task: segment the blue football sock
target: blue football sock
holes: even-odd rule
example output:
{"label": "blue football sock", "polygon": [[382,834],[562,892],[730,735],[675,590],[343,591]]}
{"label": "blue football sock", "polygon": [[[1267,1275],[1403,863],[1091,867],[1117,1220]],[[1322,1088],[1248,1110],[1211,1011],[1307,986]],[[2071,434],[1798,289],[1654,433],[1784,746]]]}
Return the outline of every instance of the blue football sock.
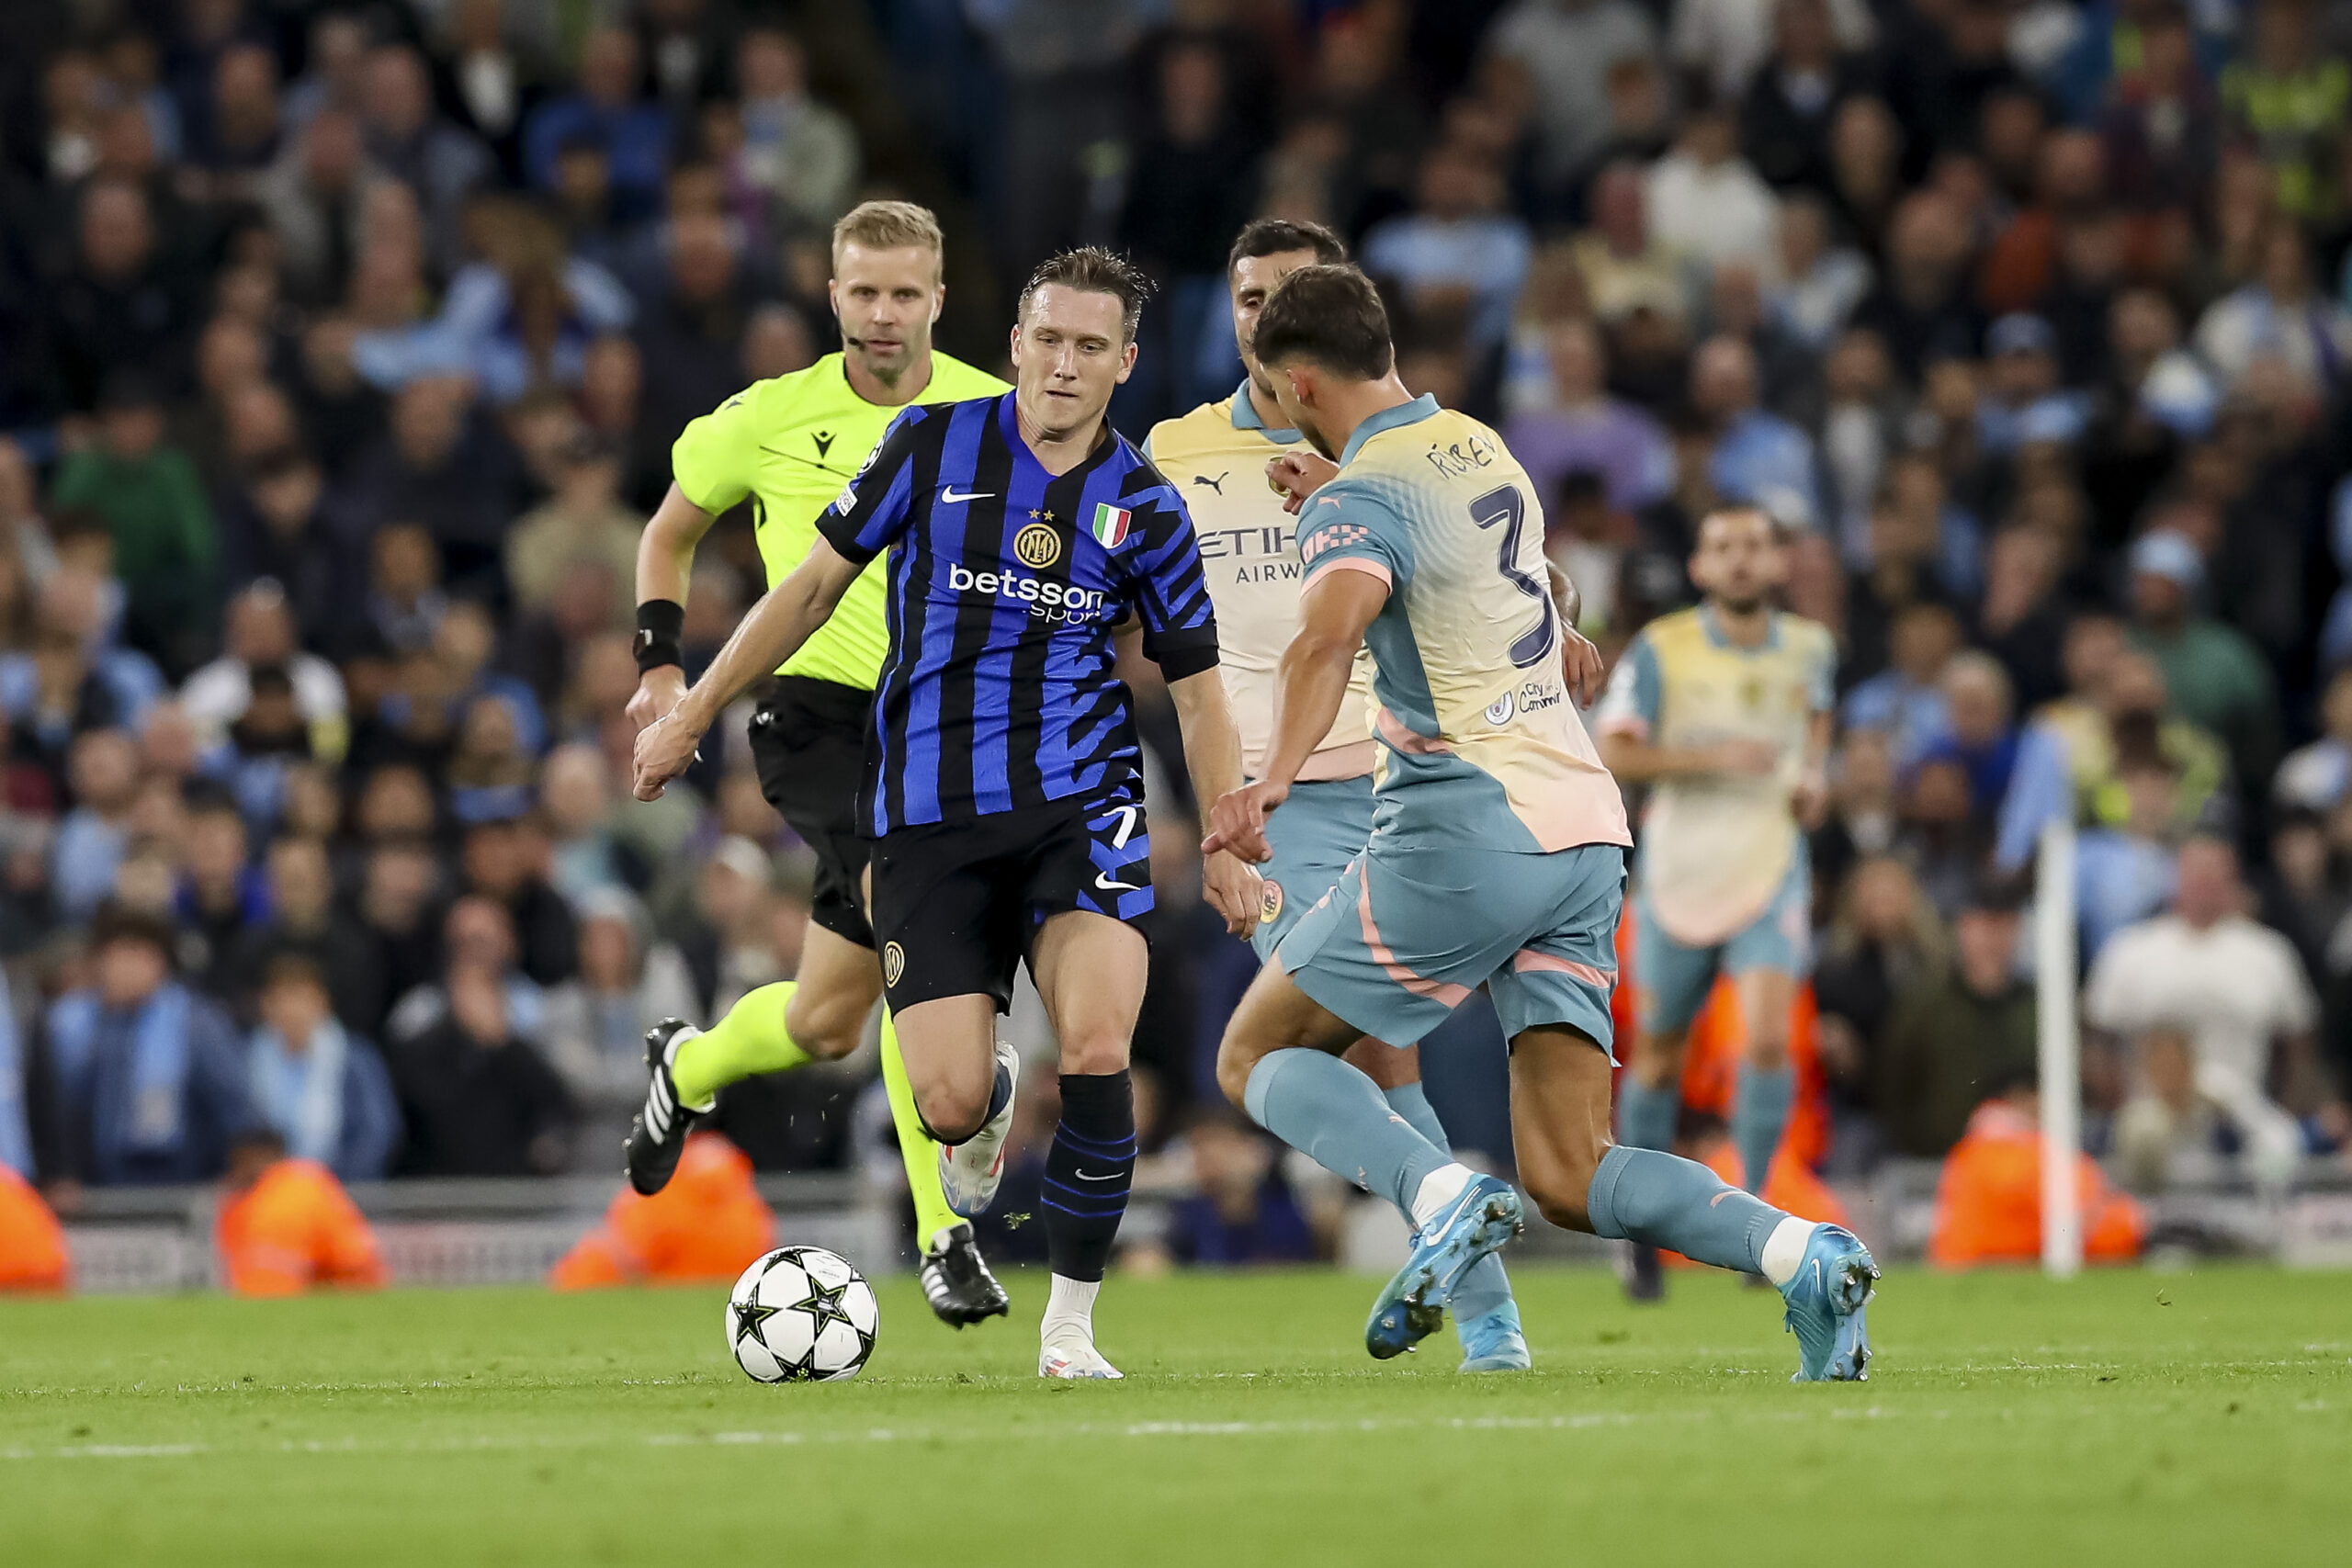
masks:
{"label": "blue football sock", "polygon": [[1672,1155],[1619,1145],[1606,1153],[1591,1182],[1586,1209],[1597,1235],[1674,1250],[1697,1261],[1749,1273],[1762,1273],[1762,1250],[1776,1226],[1789,1215],[1722,1181],[1707,1167]]}
{"label": "blue football sock", "polygon": [[1661,1150],[1672,1148],[1680,1105],[1679,1087],[1652,1088],[1628,1073],[1617,1088],[1618,1139],[1621,1144],[1635,1147]]}
{"label": "blue football sock", "polygon": [[[1450,1309],[1458,1325],[1500,1307],[1512,1300],[1509,1280],[1498,1255],[1490,1254],[1482,1258],[1465,1273],[1451,1297]],[[1450,1151],[1450,1140],[1419,1081],[1384,1090],[1384,1097],[1393,1110],[1438,1148]]]}
{"label": "blue football sock", "polygon": [[1307,1048],[1286,1048],[1270,1053],[1254,1066],[1245,1091],[1245,1107],[1252,1119],[1335,1174],[1385,1198],[1408,1213],[1423,1178],[1452,1162],[1450,1156],[1393,1111],[1371,1078],[1338,1057]]}
{"label": "blue football sock", "polygon": [[1794,1074],[1790,1066],[1763,1070],[1743,1064],[1738,1071],[1730,1130],[1742,1161],[1746,1189],[1759,1193],[1764,1187],[1770,1165],[1790,1119],[1794,1094]]}

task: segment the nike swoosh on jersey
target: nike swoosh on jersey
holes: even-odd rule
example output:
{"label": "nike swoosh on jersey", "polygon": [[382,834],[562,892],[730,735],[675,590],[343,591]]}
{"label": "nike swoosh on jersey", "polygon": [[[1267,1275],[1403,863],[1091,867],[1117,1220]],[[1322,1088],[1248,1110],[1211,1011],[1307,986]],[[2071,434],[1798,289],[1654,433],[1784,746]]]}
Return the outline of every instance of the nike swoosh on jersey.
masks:
{"label": "nike swoosh on jersey", "polygon": [[1125,890],[1129,891],[1141,891],[1139,886],[1111,879],[1106,873],[1098,873],[1094,886],[1099,889],[1108,891]]}
{"label": "nike swoosh on jersey", "polygon": [[953,485],[942,487],[940,494],[941,503],[955,504],[993,498],[995,492],[972,492],[957,493]]}

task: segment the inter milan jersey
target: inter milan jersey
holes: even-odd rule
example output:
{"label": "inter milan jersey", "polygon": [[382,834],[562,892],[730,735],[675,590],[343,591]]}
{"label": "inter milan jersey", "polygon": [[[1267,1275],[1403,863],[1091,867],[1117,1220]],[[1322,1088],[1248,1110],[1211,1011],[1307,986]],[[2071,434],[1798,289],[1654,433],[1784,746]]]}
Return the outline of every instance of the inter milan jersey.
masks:
{"label": "inter milan jersey", "polygon": [[890,647],[877,688],[860,818],[875,837],[901,827],[967,819],[1064,799],[1140,805],[1140,753],[1127,691],[1115,675],[1113,627],[1133,615],[1141,622],[1145,651],[1174,680],[1216,666],[1216,632],[1192,523],[1177,492],[1126,440],[1111,432],[1080,468],[1056,477],[1040,465],[1018,433],[1013,394],[1000,397],[906,410],[817,526],[842,556],[859,564],[894,549],[887,592]]}

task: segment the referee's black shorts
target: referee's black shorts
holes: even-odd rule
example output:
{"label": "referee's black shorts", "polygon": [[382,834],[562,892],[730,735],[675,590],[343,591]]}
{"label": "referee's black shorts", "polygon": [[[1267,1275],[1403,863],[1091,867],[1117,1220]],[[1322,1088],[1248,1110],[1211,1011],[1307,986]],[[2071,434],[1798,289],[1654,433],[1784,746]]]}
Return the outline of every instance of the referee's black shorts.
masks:
{"label": "referee's black shorts", "polygon": [[877,943],[864,905],[863,884],[872,843],[857,832],[856,803],[863,781],[873,693],[820,679],[778,676],[774,694],[754,712],[749,729],[752,754],[763,795],[817,857],[810,919],[820,927],[871,951]]}
{"label": "referee's black shorts", "polygon": [[894,1012],[927,1000],[963,995],[989,995],[1001,1010],[1008,1009],[1017,971],[1044,920],[1055,914],[1081,909],[1132,923],[1153,908],[1149,840],[1142,805],[1072,799],[959,821],[897,829],[872,841],[873,926],[879,938],[885,994]]}

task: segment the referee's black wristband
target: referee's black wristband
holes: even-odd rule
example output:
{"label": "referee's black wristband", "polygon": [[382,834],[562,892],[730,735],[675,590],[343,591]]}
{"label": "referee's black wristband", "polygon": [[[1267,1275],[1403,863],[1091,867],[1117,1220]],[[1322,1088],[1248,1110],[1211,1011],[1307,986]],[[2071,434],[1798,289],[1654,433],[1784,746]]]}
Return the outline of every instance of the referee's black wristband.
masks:
{"label": "referee's black wristband", "polygon": [[663,666],[683,666],[684,607],[678,603],[666,600],[654,600],[639,604],[637,610],[637,634],[634,645],[635,659],[640,674]]}

